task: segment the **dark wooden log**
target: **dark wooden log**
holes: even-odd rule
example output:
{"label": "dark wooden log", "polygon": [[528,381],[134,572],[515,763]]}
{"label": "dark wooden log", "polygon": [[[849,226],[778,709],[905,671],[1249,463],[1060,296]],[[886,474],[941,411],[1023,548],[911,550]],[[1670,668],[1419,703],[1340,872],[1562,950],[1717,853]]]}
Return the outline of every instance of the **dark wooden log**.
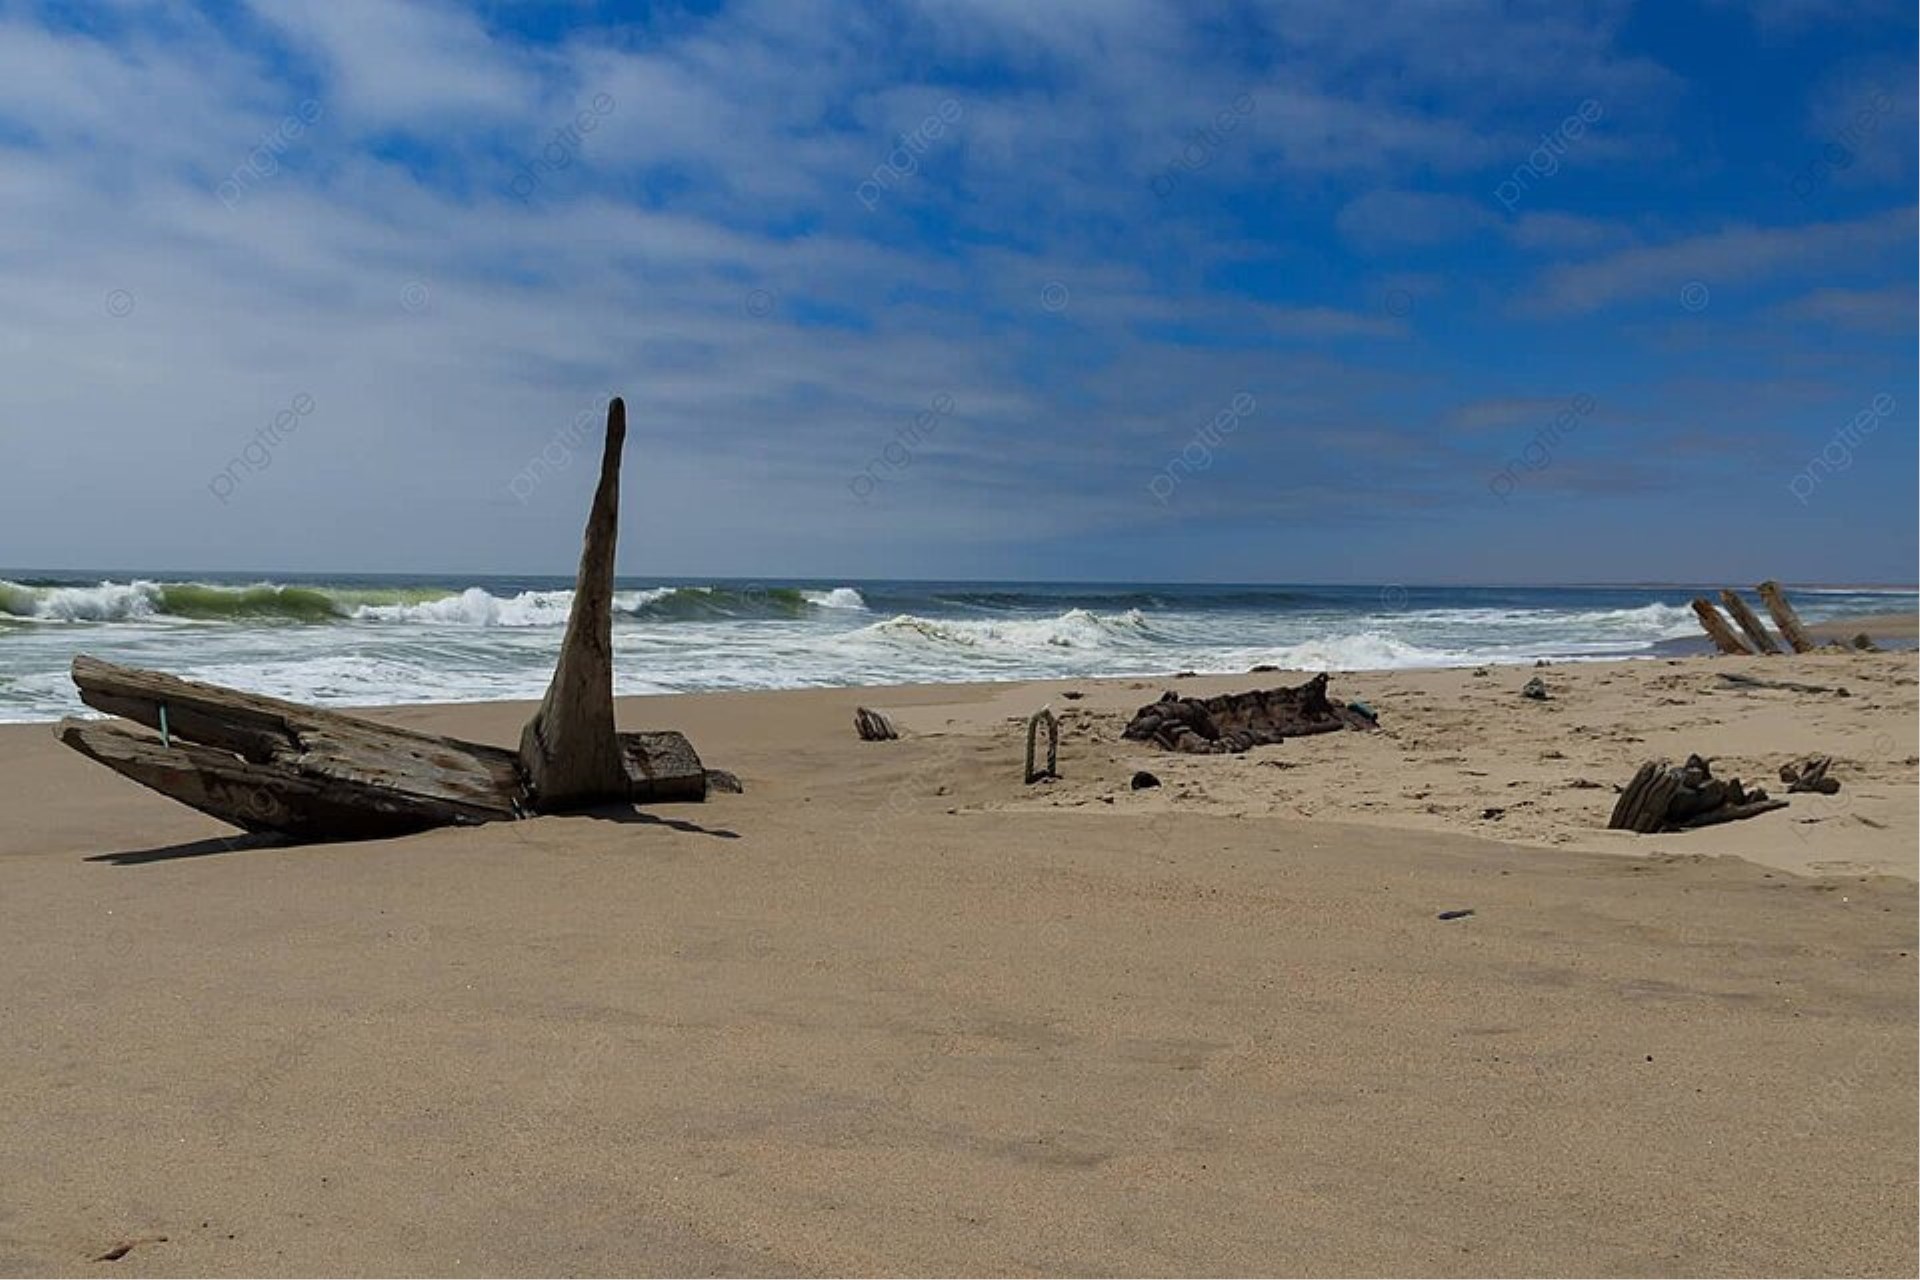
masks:
{"label": "dark wooden log", "polygon": [[1733,589],[1721,589],[1721,599],[1728,612],[1757,653],[1768,655],[1777,654],[1781,651],[1772,636],[1744,600]]}
{"label": "dark wooden log", "polygon": [[1661,758],[1645,762],[1619,796],[1607,826],[1643,834],[1682,831],[1751,817],[1785,807],[1787,801],[1770,799],[1763,790],[1746,791],[1738,779],[1713,779],[1708,761],[1694,754],[1680,768]]}
{"label": "dark wooden log", "polygon": [[898,738],[897,730],[883,713],[864,707],[858,707],[855,711],[855,725],[857,734],[862,741],[890,741]]}
{"label": "dark wooden log", "polygon": [[1745,655],[1750,652],[1721,615],[1713,603],[1705,597],[1697,597],[1690,603],[1703,628],[1722,654],[1733,655]]}
{"label": "dark wooden log", "polygon": [[626,766],[614,724],[612,626],[621,452],[625,436],[625,403],[617,397],[610,402],[600,478],[586,526],[574,597],[558,664],[541,707],[523,731],[519,754],[536,810],[554,811],[624,798],[629,787]]}
{"label": "dark wooden log", "polygon": [[1609,828],[1645,834],[1658,831],[1665,822],[1668,807],[1680,784],[1679,772],[1665,759],[1645,762],[1619,797],[1608,824]]}
{"label": "dark wooden log", "polygon": [[1818,648],[1805,631],[1802,624],[1777,581],[1769,580],[1758,585],[1757,591],[1781,634],[1796,653],[1810,652]]}
{"label": "dark wooden log", "polygon": [[[325,787],[390,791],[406,812],[444,815],[447,821],[493,821],[523,816],[527,797],[517,757],[510,751],[385,725],[353,716],[83,657],[76,657],[71,672],[85,704],[157,730],[164,724],[169,736],[273,768],[269,776],[299,775]],[[81,744],[62,733],[63,740],[83,751]]]}

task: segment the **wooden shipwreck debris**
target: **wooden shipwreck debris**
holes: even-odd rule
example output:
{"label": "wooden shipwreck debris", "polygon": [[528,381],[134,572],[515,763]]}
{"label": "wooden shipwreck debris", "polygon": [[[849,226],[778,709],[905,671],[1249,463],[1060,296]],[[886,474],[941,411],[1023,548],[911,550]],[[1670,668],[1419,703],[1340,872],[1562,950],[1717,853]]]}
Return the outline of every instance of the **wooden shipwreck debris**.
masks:
{"label": "wooden shipwreck debris", "polygon": [[[1042,707],[1027,720],[1024,772],[1024,782],[1029,785],[1039,782],[1059,778],[1058,767],[1059,727],[1056,718],[1048,707]],[[1044,723],[1047,733],[1047,746],[1045,769],[1036,769],[1036,752],[1038,732]]]}
{"label": "wooden shipwreck debris", "polygon": [[1713,641],[1720,653],[1730,655],[1748,655],[1750,651],[1727,622],[1713,602],[1705,597],[1697,597],[1690,603],[1704,630]]}
{"label": "wooden shipwreck debris", "polygon": [[709,776],[688,739],[675,732],[615,733],[613,720],[611,626],[620,452],[624,437],[624,405],[616,398],[609,408],[606,452],[588,524],[573,606],[553,682],[516,751],[403,729],[367,719],[79,656],[72,676],[86,705],[155,731],[143,734],[110,722],[64,720],[57,729],[62,742],[131,779],[241,829],[311,840],[387,837],[437,827],[504,821],[602,802],[699,801],[709,790]]}
{"label": "wooden shipwreck debris", "polygon": [[1777,655],[1781,651],[1772,636],[1744,600],[1736,591],[1729,588],[1721,591],[1721,601],[1757,654]]}
{"label": "wooden shipwreck debris", "polygon": [[864,707],[857,707],[855,711],[855,726],[857,734],[862,741],[889,741],[898,739],[897,731],[891,722],[883,713]]}
{"label": "wooden shipwreck debris", "polygon": [[1799,618],[1787,599],[1778,582],[1771,580],[1759,584],[1757,591],[1780,632],[1797,654],[1814,651],[1817,647],[1805,631]]}
{"label": "wooden shipwreck debris", "polygon": [[620,464],[626,429],[624,402],[615,397],[609,407],[601,473],[590,510],[569,618],[559,660],[541,707],[524,729],[519,754],[537,805],[548,810],[603,801],[619,797],[626,775],[615,732],[612,683],[612,599],[614,592]]}
{"label": "wooden shipwreck debris", "polygon": [[1680,768],[1661,758],[1644,763],[1618,798],[1608,824],[1609,828],[1645,834],[1681,831],[1743,819],[1786,807],[1786,800],[1771,799],[1763,789],[1746,790],[1738,779],[1716,779],[1711,776],[1709,760],[1693,754]]}
{"label": "wooden shipwreck debris", "polygon": [[[1720,653],[1731,655],[1761,654],[1772,655],[1781,653],[1780,646],[1748,604],[1733,589],[1722,589],[1719,597],[1739,629],[1738,635],[1710,599],[1704,596],[1693,599],[1691,604],[1703,628]],[[1795,653],[1810,653],[1819,647],[1812,641],[1777,581],[1770,580],[1760,584],[1756,590],[1782,637]]]}
{"label": "wooden shipwreck debris", "polygon": [[1167,749],[1193,753],[1240,753],[1255,746],[1275,744],[1289,738],[1348,729],[1376,730],[1378,720],[1363,711],[1331,702],[1327,696],[1328,675],[1323,673],[1300,685],[1224,695],[1206,699],[1184,698],[1171,692],[1139,710],[1122,733],[1125,739],[1153,742]]}
{"label": "wooden shipwreck debris", "polygon": [[1783,765],[1779,772],[1780,780],[1787,784],[1788,793],[1815,793],[1825,795],[1834,795],[1842,788],[1839,780],[1828,776],[1834,760],[1828,755],[1816,755]]}

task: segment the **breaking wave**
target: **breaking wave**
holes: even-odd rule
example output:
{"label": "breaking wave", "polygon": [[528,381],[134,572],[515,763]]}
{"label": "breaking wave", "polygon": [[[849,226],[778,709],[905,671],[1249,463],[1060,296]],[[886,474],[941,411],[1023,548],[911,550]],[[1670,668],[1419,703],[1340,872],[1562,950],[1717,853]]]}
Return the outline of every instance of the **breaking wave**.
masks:
{"label": "breaking wave", "polygon": [[[345,588],[264,583],[242,586],[139,580],[88,585],[20,583],[0,579],[0,618],[13,623],[222,622],[309,624],[348,622],[486,627],[564,626],[574,596],[571,590],[533,590],[497,595],[477,586],[459,592],[441,588]],[[802,618],[816,610],[864,610],[867,602],[855,588],[845,586],[822,591],[783,587],[680,586],[621,591],[615,595],[615,613],[629,618],[655,621]]]}
{"label": "breaking wave", "polygon": [[854,637],[900,645],[952,649],[1022,651],[1057,649],[1097,650],[1155,638],[1144,614],[1135,608],[1119,614],[1101,615],[1078,607],[1053,618],[1011,619],[934,619],[905,613],[861,629]]}

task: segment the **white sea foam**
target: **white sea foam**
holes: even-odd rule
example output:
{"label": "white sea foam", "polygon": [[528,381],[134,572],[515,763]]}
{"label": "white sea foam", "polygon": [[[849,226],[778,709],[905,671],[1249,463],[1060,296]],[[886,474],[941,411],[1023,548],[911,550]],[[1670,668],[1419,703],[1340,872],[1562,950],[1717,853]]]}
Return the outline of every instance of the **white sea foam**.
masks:
{"label": "white sea foam", "polygon": [[[1277,591],[1270,605],[1252,591],[1224,604],[1174,590],[1112,589],[1083,594],[1012,587],[891,584],[854,588],[690,584],[623,589],[615,595],[616,682],[622,693],[1167,673],[1171,671],[1241,672],[1265,664],[1287,671],[1410,668],[1653,655],[1672,638],[1696,636],[1690,609],[1622,591],[1583,600],[1556,592],[1485,591],[1436,596],[1436,607],[1382,608],[1383,593]],[[538,697],[548,680],[573,595],[562,582],[527,591],[498,581],[464,590],[430,585],[212,584],[141,580],[0,585],[0,721],[51,719],[81,710],[67,672],[75,652],[326,705]],[[1807,599],[1807,620],[1913,608],[1913,593],[1837,593]]]}
{"label": "white sea foam", "polygon": [[1021,619],[935,619],[903,614],[864,628],[853,638],[878,640],[897,645],[957,648],[1010,655],[1048,649],[1103,650],[1121,648],[1129,638],[1142,638],[1148,633],[1148,624],[1139,609],[1116,615],[1100,615],[1085,609],[1073,609],[1053,618]]}
{"label": "white sea foam", "polygon": [[859,610],[865,610],[868,606],[859,591],[851,587],[841,586],[825,592],[807,591],[801,593],[806,602],[820,608]]}
{"label": "white sea foam", "polygon": [[573,591],[528,591],[503,599],[475,586],[455,596],[413,603],[360,605],[351,615],[357,620],[388,623],[403,622],[483,627],[539,627],[564,625],[571,607]]}
{"label": "white sea foam", "polygon": [[28,620],[59,622],[99,622],[130,621],[151,618],[159,612],[159,584],[146,581],[123,583],[104,582],[93,586],[29,587],[0,580],[0,613]]}

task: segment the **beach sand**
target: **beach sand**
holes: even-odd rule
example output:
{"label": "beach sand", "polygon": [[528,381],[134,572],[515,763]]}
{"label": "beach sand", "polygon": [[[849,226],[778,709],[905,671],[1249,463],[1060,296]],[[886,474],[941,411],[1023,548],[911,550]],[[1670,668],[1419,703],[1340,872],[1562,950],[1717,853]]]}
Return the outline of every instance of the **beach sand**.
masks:
{"label": "beach sand", "polygon": [[[1236,757],[1178,757],[1117,739],[1128,712],[1170,687],[1201,694],[1295,681],[1289,674],[625,699],[622,727],[679,727],[747,789],[700,805],[534,821],[356,845],[262,848],[59,747],[46,725],[0,728],[5,1036],[0,1038],[0,1273],[932,1273],[1913,1274],[1916,1268],[1916,748],[1914,655],[1819,655],[1335,675],[1333,693],[1377,708],[1384,731],[1303,738]],[[1811,751],[1832,754],[1843,791],[1746,822],[1670,837],[1602,831],[1614,791],[1644,758],[1692,753],[1778,792],[1777,767]],[[506,704],[383,709],[396,722],[511,745],[531,706]],[[1021,785],[1023,719],[1044,702],[1063,717],[1060,782]],[[856,704],[886,709],[907,736],[868,745],[850,727]],[[1846,689],[1847,695],[1729,686],[1727,673]],[[1518,696],[1538,674],[1552,698]],[[1165,785],[1131,792],[1137,768]]]}

